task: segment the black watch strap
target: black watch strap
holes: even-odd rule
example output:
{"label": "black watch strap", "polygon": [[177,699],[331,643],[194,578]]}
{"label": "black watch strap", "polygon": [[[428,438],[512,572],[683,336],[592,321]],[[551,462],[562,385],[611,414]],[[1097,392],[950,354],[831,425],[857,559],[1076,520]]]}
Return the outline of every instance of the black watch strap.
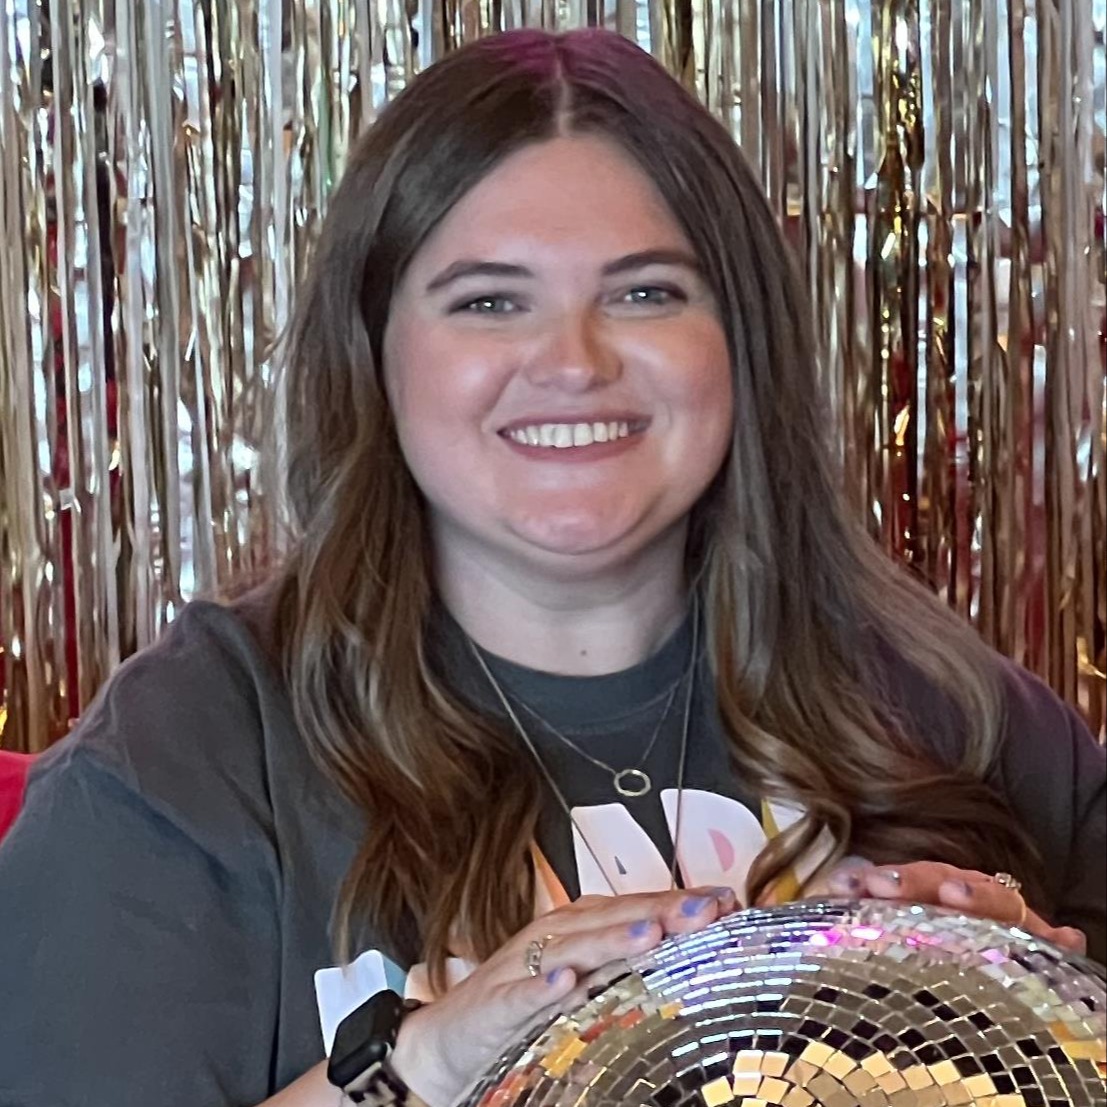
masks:
{"label": "black watch strap", "polygon": [[404,1107],[409,1101],[411,1093],[408,1087],[393,1071],[388,1061],[384,1060],[375,1065],[373,1069],[363,1075],[362,1079],[343,1089],[344,1094],[351,1102],[369,1107]]}
{"label": "black watch strap", "polygon": [[407,1102],[409,1090],[388,1064],[403,1019],[407,1013],[422,1005],[415,1001],[405,1001],[395,991],[385,990],[377,993],[343,1019],[337,1027],[326,1074],[330,1083],[342,1089],[345,1095],[354,1103],[368,1103],[372,1107],[400,1107]]}

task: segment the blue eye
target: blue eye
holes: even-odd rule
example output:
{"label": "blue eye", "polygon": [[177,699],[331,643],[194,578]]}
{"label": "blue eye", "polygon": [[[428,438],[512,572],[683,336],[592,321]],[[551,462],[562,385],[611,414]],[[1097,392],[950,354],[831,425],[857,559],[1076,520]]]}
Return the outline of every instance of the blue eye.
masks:
{"label": "blue eye", "polygon": [[687,300],[687,296],[678,288],[664,286],[636,286],[626,293],[624,299],[632,303],[662,306],[675,302],[683,302]]}
{"label": "blue eye", "polygon": [[516,312],[519,308],[515,301],[503,295],[487,295],[458,303],[450,310],[455,313],[488,314],[508,314]]}

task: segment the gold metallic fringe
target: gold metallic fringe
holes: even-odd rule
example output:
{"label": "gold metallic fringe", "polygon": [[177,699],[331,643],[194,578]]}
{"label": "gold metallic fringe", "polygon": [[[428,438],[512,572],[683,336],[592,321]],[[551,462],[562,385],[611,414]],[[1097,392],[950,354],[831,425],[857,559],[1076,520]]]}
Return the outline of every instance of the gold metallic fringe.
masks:
{"label": "gold metallic fringe", "polygon": [[877,539],[916,568],[997,647],[1043,676],[1105,733],[1105,440],[1107,0],[1007,0],[969,4],[944,0],[386,0],[1,0],[0,5],[0,681],[3,746],[39,750],[68,726],[123,657],[150,642],[186,601],[260,565],[281,539],[265,528],[273,493],[262,458],[261,400],[272,388],[271,348],[352,140],[419,69],[471,38],[528,24],[563,29],[602,22],[652,51],[728,125],[754,164],[801,258],[814,307],[849,493]]}

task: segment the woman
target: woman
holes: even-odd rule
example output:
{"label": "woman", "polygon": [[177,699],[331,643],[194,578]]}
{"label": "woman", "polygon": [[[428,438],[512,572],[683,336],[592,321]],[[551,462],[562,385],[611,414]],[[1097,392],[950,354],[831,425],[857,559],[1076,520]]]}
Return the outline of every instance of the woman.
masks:
{"label": "woman", "polygon": [[[387,109],[357,150],[333,201],[289,337],[288,487],[298,529],[294,552],[269,586],[228,607],[193,603],[157,646],[126,664],[76,730],[36,771],[24,813],[0,852],[1,1103],[334,1104],[321,1058],[335,1023],[385,982],[434,1001],[363,1031],[389,1060],[373,1096],[447,1107],[526,1024],[569,997],[591,972],[734,908],[819,890],[940,903],[1015,924],[1103,958],[1104,757],[1079,721],[1039,683],[996,657],[937,602],[885,561],[847,517],[827,457],[808,319],[770,211],[726,132],[646,55],[615,35],[519,33],[479,42],[436,64]],[[354,969],[313,979],[338,949]]]}

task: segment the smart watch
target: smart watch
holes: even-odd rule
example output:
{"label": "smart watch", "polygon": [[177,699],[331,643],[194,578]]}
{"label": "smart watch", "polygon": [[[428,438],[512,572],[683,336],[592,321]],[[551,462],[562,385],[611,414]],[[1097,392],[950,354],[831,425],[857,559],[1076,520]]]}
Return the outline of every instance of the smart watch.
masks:
{"label": "smart watch", "polygon": [[403,1018],[421,1005],[418,1001],[405,1000],[394,991],[385,990],[375,994],[340,1022],[336,1031],[328,1065],[327,1076],[330,1083],[342,1089],[345,1096],[355,1103],[378,1107],[404,1107],[411,1094],[405,1083],[392,1071],[389,1061]]}

